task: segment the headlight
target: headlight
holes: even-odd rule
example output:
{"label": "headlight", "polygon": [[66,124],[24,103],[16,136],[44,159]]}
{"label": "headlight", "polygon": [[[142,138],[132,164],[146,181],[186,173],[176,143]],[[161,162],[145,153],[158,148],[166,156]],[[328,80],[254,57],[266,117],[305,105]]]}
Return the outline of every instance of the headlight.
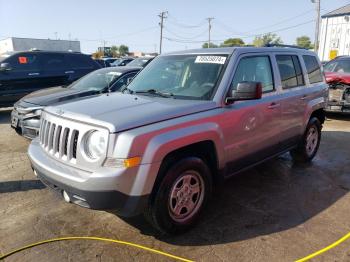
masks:
{"label": "headlight", "polygon": [[94,130],[96,131],[92,131],[86,136],[85,141],[85,151],[86,155],[92,159],[97,159],[104,155],[106,153],[107,147],[107,139],[103,134],[102,132],[98,131]]}
{"label": "headlight", "polygon": [[34,111],[34,115],[41,116],[42,110],[43,109],[38,109]]}

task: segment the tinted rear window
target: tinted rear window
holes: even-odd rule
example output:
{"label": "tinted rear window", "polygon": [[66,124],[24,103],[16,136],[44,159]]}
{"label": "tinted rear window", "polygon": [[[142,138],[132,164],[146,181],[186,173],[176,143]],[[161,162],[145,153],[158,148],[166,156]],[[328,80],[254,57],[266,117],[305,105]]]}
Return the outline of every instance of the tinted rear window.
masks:
{"label": "tinted rear window", "polygon": [[307,70],[310,83],[314,83],[321,82],[323,81],[323,77],[322,74],[321,69],[315,56],[305,55],[303,57]]}
{"label": "tinted rear window", "polygon": [[72,69],[93,69],[95,68],[95,64],[89,56],[83,55],[68,55],[67,58]]}

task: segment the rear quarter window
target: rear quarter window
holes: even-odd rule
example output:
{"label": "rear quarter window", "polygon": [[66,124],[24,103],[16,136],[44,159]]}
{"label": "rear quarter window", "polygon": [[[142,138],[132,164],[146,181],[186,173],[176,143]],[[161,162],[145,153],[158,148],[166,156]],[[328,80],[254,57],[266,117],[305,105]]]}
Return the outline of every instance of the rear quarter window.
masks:
{"label": "rear quarter window", "polygon": [[72,69],[93,69],[97,67],[98,67],[95,63],[89,56],[83,55],[68,55],[67,58],[68,62]]}
{"label": "rear quarter window", "polygon": [[310,83],[315,83],[322,82],[323,80],[323,76],[317,58],[314,56],[308,55],[304,55],[303,57],[307,71]]}

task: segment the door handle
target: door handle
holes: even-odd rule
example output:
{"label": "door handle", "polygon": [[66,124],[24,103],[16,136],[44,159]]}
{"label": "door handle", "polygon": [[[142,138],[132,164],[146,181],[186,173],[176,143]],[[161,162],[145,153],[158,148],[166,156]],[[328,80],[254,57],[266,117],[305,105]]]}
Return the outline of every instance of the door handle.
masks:
{"label": "door handle", "polygon": [[29,76],[35,76],[40,75],[40,73],[28,73]]}
{"label": "door handle", "polygon": [[65,74],[70,74],[75,73],[75,71],[65,71]]}
{"label": "door handle", "polygon": [[274,109],[280,107],[280,103],[278,103],[272,102],[268,107],[268,109]]}

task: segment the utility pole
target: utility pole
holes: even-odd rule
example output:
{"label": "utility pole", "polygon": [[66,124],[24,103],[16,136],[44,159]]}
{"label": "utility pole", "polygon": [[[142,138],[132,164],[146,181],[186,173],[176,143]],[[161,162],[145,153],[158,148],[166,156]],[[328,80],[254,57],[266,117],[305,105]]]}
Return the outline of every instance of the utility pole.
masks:
{"label": "utility pole", "polygon": [[208,48],[210,48],[211,36],[211,22],[214,18],[213,17],[209,17],[208,19],[207,17],[208,25],[208,35],[209,33],[208,38]]}
{"label": "utility pole", "polygon": [[319,47],[319,40],[320,22],[320,18],[321,20],[320,14],[321,4],[321,0],[311,0],[311,2],[316,4],[316,22],[315,35],[314,46],[314,50],[317,54]]}
{"label": "utility pole", "polygon": [[160,26],[160,40],[159,53],[160,55],[162,51],[162,47],[163,31],[164,23],[164,19],[167,18],[166,15],[168,12],[166,11],[161,12],[158,16],[159,16],[161,20],[159,24]]}

